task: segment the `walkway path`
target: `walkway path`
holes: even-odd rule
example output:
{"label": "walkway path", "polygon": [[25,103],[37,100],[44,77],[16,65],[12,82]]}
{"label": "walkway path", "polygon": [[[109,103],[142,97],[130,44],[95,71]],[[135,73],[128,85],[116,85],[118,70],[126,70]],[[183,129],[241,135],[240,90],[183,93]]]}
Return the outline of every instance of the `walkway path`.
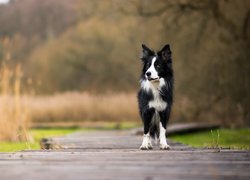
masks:
{"label": "walkway path", "polygon": [[125,131],[121,132],[117,131],[108,132],[103,131],[91,133],[78,133],[63,137],[53,139],[55,149],[51,150],[29,151],[13,153],[0,153],[0,179],[3,180],[64,180],[72,179],[77,180],[99,179],[128,180],[156,180],[161,179],[165,180],[186,179],[194,180],[209,179],[225,179],[229,180],[244,179],[250,179],[250,151],[223,150],[219,151],[215,149],[194,149],[184,145],[170,142],[172,149],[168,151],[161,151],[156,145],[153,150],[147,151],[142,151],[138,149],[141,142],[141,136],[130,135]]}

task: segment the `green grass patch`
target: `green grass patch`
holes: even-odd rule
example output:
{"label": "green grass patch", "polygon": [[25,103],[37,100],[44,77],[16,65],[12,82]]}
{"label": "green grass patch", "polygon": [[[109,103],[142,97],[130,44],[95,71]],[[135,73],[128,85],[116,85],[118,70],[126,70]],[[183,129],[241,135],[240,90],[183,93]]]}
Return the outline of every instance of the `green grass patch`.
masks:
{"label": "green grass patch", "polygon": [[56,136],[61,136],[73,133],[77,131],[85,132],[99,130],[112,130],[116,129],[117,130],[134,128],[138,126],[138,124],[131,122],[127,122],[119,123],[111,122],[109,123],[104,123],[106,124],[99,128],[46,128],[32,129],[29,131],[33,138],[34,138],[34,142],[0,142],[0,152],[11,152],[25,150],[36,150],[40,149],[40,145],[39,143],[42,138],[46,138]]}
{"label": "green grass patch", "polygon": [[123,122],[119,123],[115,122],[109,122],[104,124],[103,124],[101,128],[99,129],[108,130],[124,130],[133,128],[141,126],[137,123],[131,122]]}
{"label": "green grass patch", "polygon": [[50,137],[55,136],[59,136],[66,135],[72,133],[73,133],[79,130],[79,128],[51,128],[47,129],[43,128],[45,129],[31,129],[30,131],[32,136],[34,137],[35,141],[37,141],[38,139],[38,141],[42,138]]}
{"label": "green grass patch", "polygon": [[182,135],[176,135],[170,136],[170,140],[171,139],[175,141],[195,147],[220,148],[219,147],[223,148],[238,149],[242,149],[249,150],[250,148],[250,128],[246,128],[248,129],[222,129],[210,131],[200,132]]}
{"label": "green grass patch", "polygon": [[34,138],[34,142],[0,142],[0,152],[10,152],[24,150],[35,150],[40,149],[40,147],[39,143],[41,138],[46,138],[54,136],[60,136],[69,134],[75,132],[80,129],[74,128],[65,129],[57,128],[53,128],[49,129],[31,129],[30,132],[33,138]]}

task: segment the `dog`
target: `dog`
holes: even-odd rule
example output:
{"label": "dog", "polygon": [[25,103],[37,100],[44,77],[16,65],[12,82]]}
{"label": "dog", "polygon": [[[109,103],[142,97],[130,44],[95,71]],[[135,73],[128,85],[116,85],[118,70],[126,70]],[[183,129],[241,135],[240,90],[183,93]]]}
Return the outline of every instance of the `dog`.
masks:
{"label": "dog", "polygon": [[141,150],[148,150],[153,148],[151,141],[151,138],[159,138],[159,144],[161,150],[169,150],[170,146],[167,144],[166,137],[166,127],[169,119],[173,101],[173,76],[172,59],[171,52],[169,44],[165,45],[161,50],[156,53],[145,45],[142,43],[142,56],[141,58],[143,65],[142,71],[140,79],[140,89],[138,93],[138,98],[139,112],[144,125],[144,132],[142,144],[140,147]]}

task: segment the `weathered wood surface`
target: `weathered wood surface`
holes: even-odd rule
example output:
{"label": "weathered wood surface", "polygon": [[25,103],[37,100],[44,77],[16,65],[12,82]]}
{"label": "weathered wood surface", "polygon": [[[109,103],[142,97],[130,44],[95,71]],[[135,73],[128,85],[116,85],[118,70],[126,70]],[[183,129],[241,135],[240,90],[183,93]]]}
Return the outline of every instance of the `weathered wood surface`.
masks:
{"label": "weathered wood surface", "polygon": [[63,137],[54,138],[52,142],[56,142],[55,148],[63,148],[47,151],[31,151],[12,153],[0,153],[0,180],[47,180],[58,179],[62,180],[75,179],[97,179],[132,180],[187,179],[194,180],[207,179],[250,179],[250,151],[224,150],[219,151],[212,149],[196,149],[177,143],[170,142],[172,149],[168,151],[162,151],[157,147],[149,151],[144,151],[138,150],[141,140],[141,136],[127,135],[130,133],[117,131],[109,132],[104,132],[82,133],[78,133]]}
{"label": "weathered wood surface", "polygon": [[[179,134],[183,134],[187,133],[196,132],[207,130],[212,130],[220,128],[220,125],[216,123],[178,123],[174,124],[171,124],[171,125],[167,127],[167,135]],[[131,133],[135,135],[142,135],[143,133],[143,128],[136,128],[138,129],[134,129]]]}

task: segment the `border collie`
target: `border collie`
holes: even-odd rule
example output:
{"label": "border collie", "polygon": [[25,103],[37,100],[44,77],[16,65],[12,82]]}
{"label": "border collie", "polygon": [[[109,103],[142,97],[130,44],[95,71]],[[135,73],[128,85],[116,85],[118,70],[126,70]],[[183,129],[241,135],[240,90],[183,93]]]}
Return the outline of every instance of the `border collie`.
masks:
{"label": "border collie", "polygon": [[159,138],[160,149],[165,150],[171,149],[167,143],[166,138],[166,126],[169,119],[170,114],[173,100],[173,74],[171,52],[170,47],[167,43],[161,50],[156,53],[145,45],[142,43],[142,55],[141,59],[143,63],[143,67],[140,82],[141,86],[138,95],[138,100],[140,115],[144,125],[144,133],[142,145],[140,147],[141,150],[147,150],[153,148],[151,142],[151,137],[155,137]]}

